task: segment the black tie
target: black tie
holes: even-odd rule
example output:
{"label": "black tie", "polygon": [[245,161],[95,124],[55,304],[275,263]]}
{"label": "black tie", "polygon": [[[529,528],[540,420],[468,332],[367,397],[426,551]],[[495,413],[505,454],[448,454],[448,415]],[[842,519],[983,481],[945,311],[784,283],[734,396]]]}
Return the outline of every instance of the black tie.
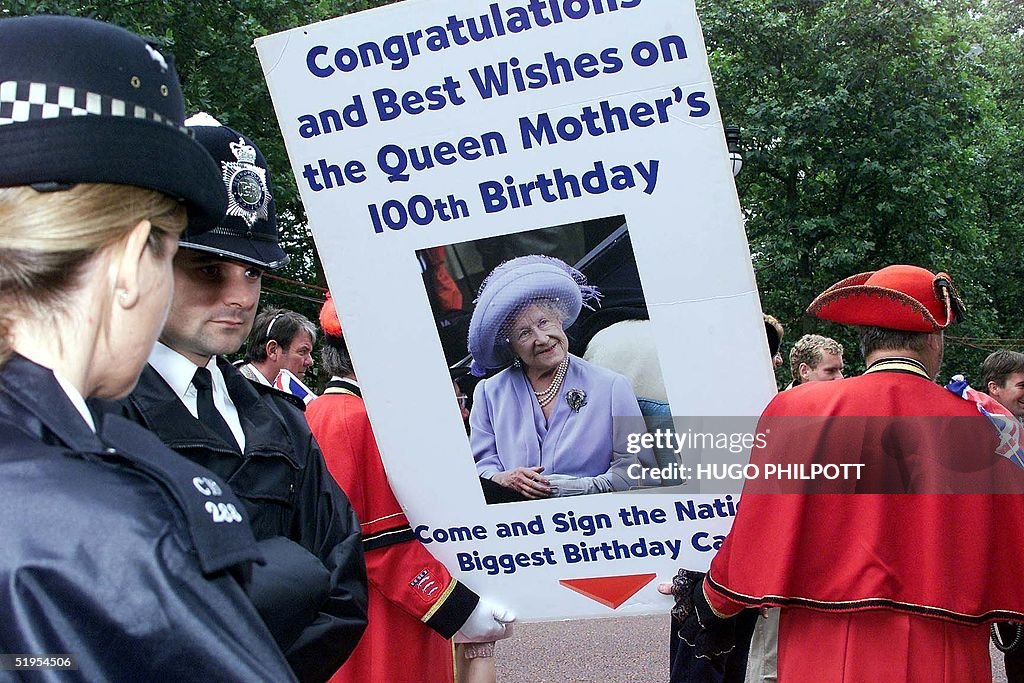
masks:
{"label": "black tie", "polygon": [[206,367],[198,367],[192,382],[197,392],[198,419],[220,437],[224,442],[235,450],[239,450],[238,442],[230,428],[214,404],[212,388],[212,374]]}

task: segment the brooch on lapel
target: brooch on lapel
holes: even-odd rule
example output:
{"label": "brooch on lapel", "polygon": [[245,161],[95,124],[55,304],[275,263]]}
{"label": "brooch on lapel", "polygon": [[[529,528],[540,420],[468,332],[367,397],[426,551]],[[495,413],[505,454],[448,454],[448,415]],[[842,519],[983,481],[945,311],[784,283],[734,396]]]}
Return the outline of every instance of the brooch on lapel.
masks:
{"label": "brooch on lapel", "polygon": [[572,388],[564,395],[569,406],[574,412],[578,413],[583,406],[587,405],[587,398],[586,394],[583,390],[576,388]]}

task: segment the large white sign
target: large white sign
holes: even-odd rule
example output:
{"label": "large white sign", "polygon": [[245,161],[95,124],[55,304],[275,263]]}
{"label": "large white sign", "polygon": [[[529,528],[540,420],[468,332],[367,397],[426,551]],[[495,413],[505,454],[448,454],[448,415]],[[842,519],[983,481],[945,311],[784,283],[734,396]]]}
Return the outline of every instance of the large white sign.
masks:
{"label": "large white sign", "polygon": [[417,251],[613,216],[626,219],[669,403],[675,416],[758,415],[775,390],[755,283],[698,18],[690,0],[412,0],[259,39],[257,47],[296,178],[356,365],[377,440],[394,488],[426,546],[474,590],[498,598],[527,620],[663,612],[670,602],[654,588],[682,566],[704,570],[735,515],[736,495],[696,494],[697,485],[660,489],[658,493],[613,493],[486,506],[423,282]]}

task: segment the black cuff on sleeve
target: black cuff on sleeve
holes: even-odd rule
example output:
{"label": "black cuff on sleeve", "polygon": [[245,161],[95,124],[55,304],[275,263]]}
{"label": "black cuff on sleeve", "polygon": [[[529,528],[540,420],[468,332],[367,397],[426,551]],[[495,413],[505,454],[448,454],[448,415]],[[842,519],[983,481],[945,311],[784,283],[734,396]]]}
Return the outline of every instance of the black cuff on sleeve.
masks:
{"label": "black cuff on sleeve", "polygon": [[451,639],[467,620],[479,601],[479,596],[473,591],[460,582],[456,581],[451,592],[439,604],[435,605],[434,613],[424,622],[431,628],[447,639]]}

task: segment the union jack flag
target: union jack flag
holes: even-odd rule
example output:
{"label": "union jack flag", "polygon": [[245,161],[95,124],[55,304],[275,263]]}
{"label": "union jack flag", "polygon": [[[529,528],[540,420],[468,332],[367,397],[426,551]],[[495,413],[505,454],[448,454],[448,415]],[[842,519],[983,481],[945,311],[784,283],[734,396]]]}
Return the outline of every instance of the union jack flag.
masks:
{"label": "union jack flag", "polygon": [[301,399],[307,404],[318,396],[305,385],[292,373],[286,369],[281,369],[274,381],[273,386],[279,390],[289,393]]}
{"label": "union jack flag", "polygon": [[945,388],[954,394],[966,400],[974,402],[980,413],[987,417],[999,433],[1000,443],[996,450],[997,454],[1007,458],[1020,467],[1024,469],[1024,447],[1022,447],[1022,426],[1020,422],[1013,414],[997,401],[985,393],[977,391],[970,387],[963,375],[954,375],[949,384]]}

